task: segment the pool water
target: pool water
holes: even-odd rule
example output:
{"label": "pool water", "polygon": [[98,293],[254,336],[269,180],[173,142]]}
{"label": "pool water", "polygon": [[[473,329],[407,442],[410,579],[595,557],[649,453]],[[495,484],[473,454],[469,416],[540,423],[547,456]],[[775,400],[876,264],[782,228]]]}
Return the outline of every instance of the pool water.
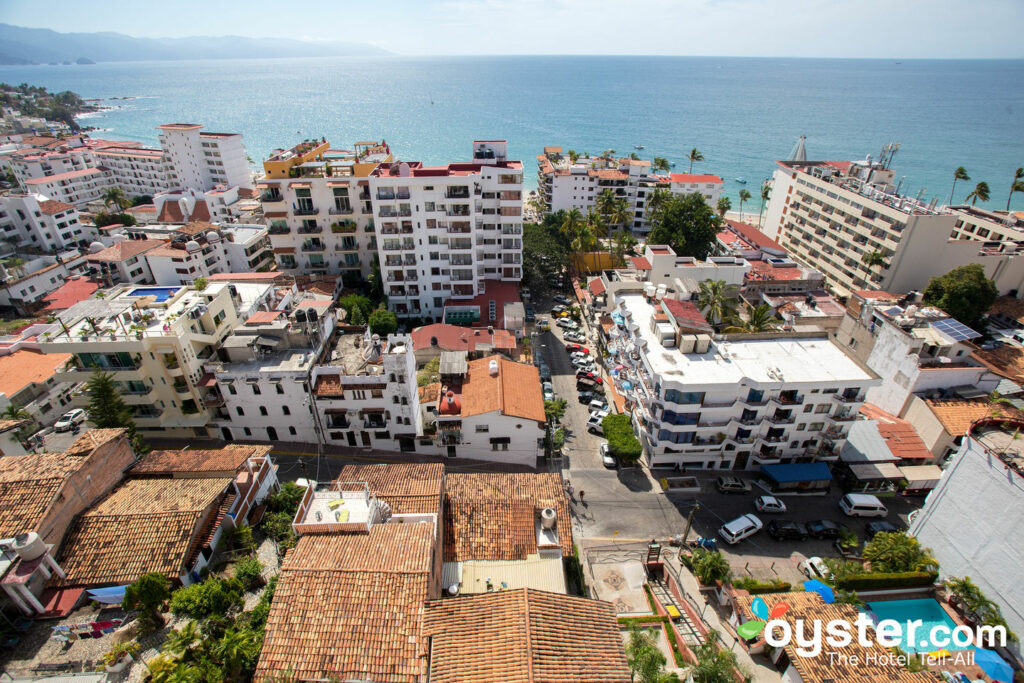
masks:
{"label": "pool water", "polygon": [[133,289],[128,295],[134,297],[154,296],[157,303],[161,303],[166,301],[173,296],[174,293],[178,291],[179,287],[144,287]]}
{"label": "pool water", "polygon": [[[900,647],[904,651],[912,654],[934,652],[941,649],[952,650],[974,649],[971,645],[965,646],[958,645],[950,640],[948,644],[941,646],[928,642],[928,635],[934,627],[942,625],[949,629],[937,637],[942,639],[949,638],[952,631],[957,625],[935,599],[913,599],[904,600],[873,602],[867,603],[867,610],[873,622],[877,623],[882,620],[890,619],[904,624]],[[917,627],[915,634],[916,643],[907,642],[908,635],[906,623],[919,620],[923,623]]]}

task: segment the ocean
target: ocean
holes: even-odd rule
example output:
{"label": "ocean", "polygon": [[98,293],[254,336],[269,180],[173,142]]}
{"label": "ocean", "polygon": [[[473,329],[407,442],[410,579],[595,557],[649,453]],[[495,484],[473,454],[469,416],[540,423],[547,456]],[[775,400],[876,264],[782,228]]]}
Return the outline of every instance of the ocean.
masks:
{"label": "ocean", "polygon": [[[948,201],[954,168],[964,165],[973,180],[956,185],[958,202],[982,179],[991,185],[990,208],[1004,208],[1014,169],[1024,165],[1024,60],[989,61],[853,60],[663,57],[559,57],[382,57],[109,63],[86,66],[0,66],[0,81],[72,90],[113,109],[82,121],[103,130],[94,136],[157,143],[156,125],[171,122],[203,123],[209,131],[242,132],[250,156],[258,162],[272,151],[311,137],[326,137],[336,148],[349,148],[354,141],[385,139],[399,158],[435,164],[469,159],[473,139],[508,139],[510,156],[524,161],[527,186],[536,187],[535,158],[547,144],[594,154],[612,148],[622,155],[663,156],[674,162],[676,172],[687,172],[689,149],[699,147],[706,160],[694,165],[693,171],[721,175],[736,210],[741,177],[754,198],[779,159],[786,158],[800,135],[806,135],[809,159],[863,159],[891,141],[903,143],[892,164],[907,193]],[[1013,207],[1024,210],[1024,194],[1015,194]],[[743,207],[757,211],[758,198]]]}

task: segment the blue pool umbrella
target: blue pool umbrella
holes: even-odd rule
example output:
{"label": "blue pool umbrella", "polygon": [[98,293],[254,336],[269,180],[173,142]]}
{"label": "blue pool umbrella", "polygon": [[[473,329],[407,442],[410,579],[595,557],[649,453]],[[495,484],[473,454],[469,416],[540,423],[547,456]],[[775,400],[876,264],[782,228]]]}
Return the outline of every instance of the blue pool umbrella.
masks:
{"label": "blue pool umbrella", "polygon": [[621,387],[625,390],[629,390],[633,387],[632,383],[628,381],[624,381]]}
{"label": "blue pool umbrella", "polygon": [[990,650],[977,648],[974,653],[975,662],[991,679],[1005,683],[1010,683],[1013,679],[1013,668],[995,652]]}
{"label": "blue pool umbrella", "polygon": [[817,580],[810,580],[803,583],[804,591],[818,593],[826,603],[831,604],[835,600],[833,591],[829,586]]}

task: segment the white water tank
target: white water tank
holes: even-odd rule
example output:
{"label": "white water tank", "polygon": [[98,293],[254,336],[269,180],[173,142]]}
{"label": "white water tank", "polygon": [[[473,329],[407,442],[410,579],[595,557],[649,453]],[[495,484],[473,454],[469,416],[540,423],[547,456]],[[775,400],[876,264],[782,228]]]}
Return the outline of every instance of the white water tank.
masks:
{"label": "white water tank", "polygon": [[448,595],[452,597],[458,596],[459,592],[459,586],[456,582],[448,586],[447,591]]}
{"label": "white water tank", "polygon": [[651,299],[655,297],[656,290],[657,288],[655,284],[651,283],[645,286],[645,294],[648,299]]}
{"label": "white water tank", "polygon": [[662,284],[657,287],[656,293],[656,297],[659,301],[663,299],[667,292],[667,286]]}
{"label": "white water tank", "polygon": [[541,512],[541,524],[544,529],[554,529],[557,518],[556,511],[552,508],[544,508]]}
{"label": "white water tank", "polygon": [[15,537],[14,548],[22,561],[27,562],[37,559],[47,552],[47,546],[36,532],[26,532]]}
{"label": "white water tank", "polygon": [[489,363],[489,374],[492,376],[497,376],[499,372],[499,365],[497,360],[491,360]]}

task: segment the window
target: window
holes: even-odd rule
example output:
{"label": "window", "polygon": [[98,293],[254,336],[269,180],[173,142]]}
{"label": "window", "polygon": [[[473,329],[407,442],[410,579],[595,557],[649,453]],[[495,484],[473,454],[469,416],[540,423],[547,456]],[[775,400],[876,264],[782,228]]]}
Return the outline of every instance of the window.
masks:
{"label": "window", "polygon": [[282,410],[283,414],[287,416],[290,415],[290,408],[287,406],[282,406]]}
{"label": "window", "polygon": [[236,406],[236,411],[237,415],[242,416],[244,416],[244,411],[242,407],[238,406],[237,408]]}
{"label": "window", "polygon": [[267,408],[264,406],[260,406],[259,408],[261,417],[262,416],[267,416],[268,414]]}
{"label": "window", "polygon": [[252,384],[251,387],[254,395],[258,395],[261,394],[261,390],[259,386],[256,384]]}
{"label": "window", "polygon": [[236,395],[237,391],[233,383],[231,384],[227,384],[228,392],[232,395]]}
{"label": "window", "polygon": [[295,426],[291,426],[287,429],[289,430],[289,434],[293,436],[297,434]]}
{"label": "window", "polygon": [[245,427],[243,428],[245,436],[251,436],[251,430],[249,427]]}
{"label": "window", "polygon": [[275,385],[277,395],[278,394],[283,394],[285,393],[283,387],[280,383],[279,383]]}
{"label": "window", "polygon": [[221,311],[214,315],[213,320],[215,327],[219,326],[221,322],[225,319],[226,315],[224,311]]}
{"label": "window", "polygon": [[702,403],[704,396],[704,392],[684,392],[673,389],[669,389],[665,391],[665,400],[672,403],[683,404]]}
{"label": "window", "polygon": [[476,425],[475,430],[478,433],[485,433],[489,432],[489,425]]}

